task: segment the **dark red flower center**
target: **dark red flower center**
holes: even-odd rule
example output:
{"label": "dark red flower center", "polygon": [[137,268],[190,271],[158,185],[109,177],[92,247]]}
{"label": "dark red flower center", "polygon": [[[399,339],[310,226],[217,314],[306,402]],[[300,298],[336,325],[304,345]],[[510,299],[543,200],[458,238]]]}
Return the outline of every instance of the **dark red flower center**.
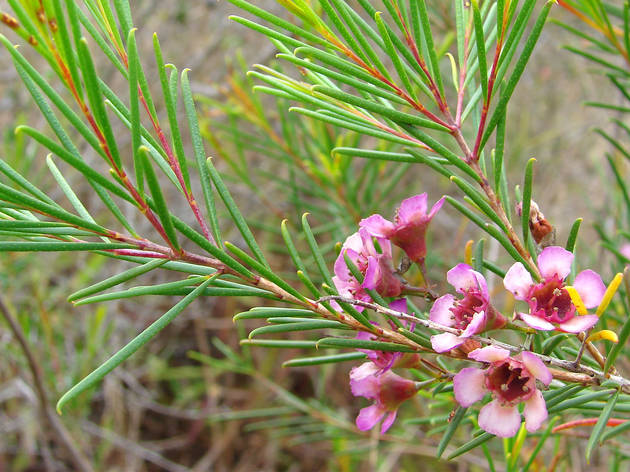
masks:
{"label": "dark red flower center", "polygon": [[480,292],[476,290],[468,290],[463,299],[456,301],[451,309],[455,322],[454,328],[461,329],[465,329],[470,323],[474,315],[484,309],[484,300]]}
{"label": "dark red flower center", "polygon": [[528,302],[530,306],[532,315],[542,318],[553,323],[562,323],[574,317],[575,309],[568,292],[564,287],[564,282],[555,276],[531,288],[531,290],[528,296]]}
{"label": "dark red flower center", "polygon": [[525,367],[523,363],[512,358],[509,358],[502,361],[492,363],[486,372],[485,382],[487,387],[499,401],[505,404],[514,405],[526,400],[533,395],[536,388],[535,378]]}

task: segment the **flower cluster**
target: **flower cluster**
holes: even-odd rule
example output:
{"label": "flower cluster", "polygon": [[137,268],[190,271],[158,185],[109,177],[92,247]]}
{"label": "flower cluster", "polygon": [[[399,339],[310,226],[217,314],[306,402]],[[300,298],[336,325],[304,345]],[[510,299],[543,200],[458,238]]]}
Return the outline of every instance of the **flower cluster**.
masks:
{"label": "flower cluster", "polygon": [[[517,433],[521,424],[520,403],[523,407],[526,429],[531,432],[539,429],[547,417],[546,405],[540,388],[548,386],[553,376],[537,354],[525,350],[512,356],[508,350],[492,345],[481,347],[480,339],[469,341],[471,337],[492,330],[504,329],[509,321],[491,303],[487,282],[483,275],[466,264],[458,264],[447,272],[446,279],[458,295],[447,293],[436,299],[429,311],[429,319],[446,330],[431,337],[431,346],[436,353],[445,353],[460,348],[449,355],[459,357],[468,353],[468,359],[484,364],[485,368],[465,367],[452,377],[455,399],[462,407],[468,407],[481,400],[489,393],[492,399],[479,411],[478,424],[482,429],[499,437],[511,437]],[[376,214],[360,221],[360,230],[347,239],[335,264],[335,284],[340,294],[364,301],[371,301],[368,291],[375,291],[383,297],[394,298],[389,308],[402,313],[407,313],[407,301],[404,297],[406,283],[393,265],[392,245],[401,247],[409,261],[417,263],[423,271],[426,254],[425,236],[428,224],[444,202],[440,199],[428,213],[427,194],[421,194],[402,201],[393,223]],[[567,283],[574,257],[572,253],[558,246],[548,246],[541,251],[537,259],[540,281],[534,281],[529,271],[519,262],[513,264],[504,277],[503,285],[517,299],[527,303],[529,311],[516,311],[514,318],[522,320],[529,328],[542,331],[557,330],[570,333],[589,331],[598,322],[598,316],[586,314],[586,309],[601,305],[606,289],[600,276],[592,270],[584,270],[575,277],[571,287]],[[360,430],[370,429],[382,420],[381,433],[390,428],[402,403],[416,394],[419,385],[392,372],[392,368],[417,368],[420,364],[420,355],[364,350],[369,361],[350,371],[350,385],[353,394],[373,400],[374,404],[361,410],[355,423]],[[356,339],[379,340],[376,334],[361,331]],[[355,265],[356,270],[350,270],[347,261]],[[357,279],[357,269],[362,277],[361,281]],[[405,326],[413,331],[414,326]]]}

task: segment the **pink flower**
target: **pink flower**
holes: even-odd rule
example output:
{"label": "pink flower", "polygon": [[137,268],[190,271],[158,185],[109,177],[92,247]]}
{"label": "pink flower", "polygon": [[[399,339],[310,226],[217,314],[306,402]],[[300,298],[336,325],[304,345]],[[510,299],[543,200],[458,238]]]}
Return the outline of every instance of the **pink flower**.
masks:
{"label": "pink flower", "polygon": [[375,401],[373,405],[361,409],[356,419],[357,428],[363,432],[371,429],[384,418],[381,427],[381,434],[383,434],[390,428],[396,417],[398,408],[402,403],[415,395],[418,390],[414,382],[399,376],[391,371],[381,372],[373,362],[367,362],[350,370],[350,385],[353,396],[361,396]]}
{"label": "pink flower", "polygon": [[[557,329],[567,332],[576,333],[588,330],[597,323],[598,319],[596,315],[576,316],[576,308],[572,302],[564,281],[570,272],[574,255],[561,247],[551,246],[544,249],[538,257],[538,267],[543,278],[542,282],[534,283],[530,274],[520,262],[515,263],[508,271],[504,279],[505,288],[514,294],[516,299],[526,301],[530,308],[530,314],[518,313],[519,317],[532,328],[545,331]],[[600,304],[606,289],[600,276],[592,270],[584,270],[577,275],[574,281],[573,286],[579,294],[583,301],[586,308],[593,308]]]}
{"label": "pink flower", "polygon": [[394,244],[404,250],[411,261],[416,262],[422,262],[426,255],[425,232],[431,220],[444,203],[444,197],[435,203],[427,215],[427,194],[423,193],[402,201],[400,206],[397,210],[394,223],[385,219],[381,215],[376,214],[364,219],[359,223],[360,227],[365,228],[374,236],[378,238],[387,238]]}
{"label": "pink flower", "polygon": [[[353,234],[347,238],[335,263],[334,268],[335,275],[333,281],[340,295],[366,301],[372,300],[365,290],[374,290],[384,297],[395,297],[401,294],[403,285],[394,272],[390,242],[386,239],[376,238],[381,252],[377,251],[371,236],[365,229],[361,228],[358,232]],[[352,274],[345,261],[344,253],[365,277],[361,284]],[[356,307],[360,312],[363,307]]]}
{"label": "pink flower", "polygon": [[486,370],[475,368],[463,368],[453,379],[454,392],[457,402],[464,407],[468,407],[480,400],[489,392],[494,399],[482,408],[478,417],[479,426],[486,431],[500,437],[513,437],[518,431],[522,422],[517,404],[524,402],[524,413],[526,428],[529,432],[537,431],[547,418],[547,409],[541,391],[536,388],[536,380],[540,381],[546,386],[552,381],[552,375],[538,356],[525,351],[514,357],[509,357],[509,351],[495,346],[488,346],[469,352],[469,357],[478,361],[490,363]]}
{"label": "pink flower", "polygon": [[460,336],[450,333],[444,333],[432,336],[431,341],[433,349],[437,352],[445,352],[461,345],[471,336],[492,329],[498,329],[506,325],[506,319],[490,305],[486,281],[482,274],[474,270],[466,264],[459,264],[447,272],[447,281],[464,297],[458,300],[451,294],[444,295],[436,300],[430,311],[430,320],[448,327],[464,330]]}
{"label": "pink flower", "polygon": [[624,257],[629,260],[630,260],[630,243],[623,243],[620,248],[620,252],[622,255]]}

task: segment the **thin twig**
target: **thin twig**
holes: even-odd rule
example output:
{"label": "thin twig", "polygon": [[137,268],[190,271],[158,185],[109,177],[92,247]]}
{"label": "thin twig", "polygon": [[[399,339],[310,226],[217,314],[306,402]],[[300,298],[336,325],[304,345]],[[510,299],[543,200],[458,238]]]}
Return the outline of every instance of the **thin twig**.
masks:
{"label": "thin twig", "polygon": [[[583,365],[577,365],[572,361],[564,360],[533,352],[546,364],[563,370],[550,369],[554,378],[568,382],[592,385],[599,385],[606,381],[611,381],[621,386],[624,392],[630,393],[630,380],[617,375],[607,375],[602,372]],[[445,326],[430,320],[419,318],[372,303],[340,296],[328,296],[319,298],[318,302],[333,301],[339,301],[372,309],[377,312],[432,329],[457,335],[461,335],[464,331],[458,329]],[[481,336],[474,335],[469,338],[483,344],[497,346],[516,354],[522,351],[522,348]],[[463,358],[459,353],[446,352],[439,354],[457,358]]]}

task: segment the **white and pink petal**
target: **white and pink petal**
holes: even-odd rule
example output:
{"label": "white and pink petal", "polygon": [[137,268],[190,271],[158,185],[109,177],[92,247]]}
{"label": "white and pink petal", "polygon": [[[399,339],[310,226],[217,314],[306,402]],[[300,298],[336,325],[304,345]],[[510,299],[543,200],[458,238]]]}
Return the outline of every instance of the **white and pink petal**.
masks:
{"label": "white and pink petal", "polygon": [[452,327],[454,324],[454,316],[451,310],[454,306],[455,302],[455,297],[450,294],[446,294],[435,301],[430,311],[429,317],[431,321],[447,327]]}
{"label": "white and pink petal", "polygon": [[461,369],[453,378],[453,387],[456,401],[463,407],[467,407],[482,399],[487,391],[485,384],[485,370],[471,367]]}
{"label": "white and pink petal", "polygon": [[431,336],[431,343],[433,350],[439,353],[446,352],[459,346],[465,342],[465,338],[457,336],[451,333],[442,333],[440,334]]}
{"label": "white and pink petal", "polygon": [[531,275],[523,265],[522,263],[518,262],[513,264],[507,272],[504,278],[504,285],[507,290],[514,294],[515,297],[520,300],[525,300],[531,288],[534,284]]}
{"label": "white and pink petal", "polygon": [[485,347],[476,349],[470,352],[468,355],[469,358],[476,360],[480,362],[485,362],[489,363],[494,362],[501,361],[509,357],[509,351],[503,348],[496,346],[489,345]]}
{"label": "white and pink petal", "polygon": [[376,237],[383,238],[388,238],[394,232],[395,226],[392,222],[384,218],[379,214],[374,214],[367,218],[363,219],[359,222],[359,226],[366,229],[371,235]]}
{"label": "white and pink petal", "polygon": [[464,293],[469,290],[478,290],[483,294],[487,296],[487,285],[485,279],[482,274],[474,270],[467,264],[460,263],[447,272],[447,281],[460,293]]}
{"label": "white and pink petal", "polygon": [[526,428],[528,432],[533,432],[539,429],[548,416],[546,405],[542,394],[538,388],[529,399],[525,401],[525,404],[523,413],[525,418]]}
{"label": "white and pink petal", "polygon": [[506,438],[515,436],[520,428],[521,422],[521,417],[517,406],[504,406],[495,399],[482,408],[478,416],[478,422],[480,427],[486,431],[499,437]]}
{"label": "white and pink petal", "polygon": [[538,257],[538,266],[541,274],[545,279],[552,278],[554,275],[563,280],[567,277],[571,270],[571,265],[574,258],[574,254],[559,246],[549,246],[542,251]]}
{"label": "white and pink petal", "polygon": [[532,374],[545,385],[549,385],[553,378],[551,373],[539,357],[532,353],[528,351],[524,351],[520,353],[521,359],[527,370]]}
{"label": "white and pink petal", "polygon": [[517,315],[530,327],[537,330],[544,331],[549,331],[557,329],[553,324],[542,318],[532,315],[524,313],[518,313]]}
{"label": "white and pink petal", "polygon": [[428,202],[427,204],[428,197],[426,192],[409,198],[402,201],[399,208],[398,208],[396,220],[398,224],[403,224],[411,222],[417,222],[426,215]]}
{"label": "white and pink petal", "polygon": [[584,315],[582,316],[575,316],[569,320],[558,325],[559,329],[565,332],[574,333],[578,333],[586,331],[593,327],[597,323],[599,319],[597,315]]}
{"label": "white and pink petal", "polygon": [[584,270],[577,275],[574,281],[573,286],[579,294],[586,308],[593,308],[598,306],[602,301],[606,288],[599,274],[591,270]]}
{"label": "white and pink petal", "polygon": [[371,429],[382,419],[386,412],[386,410],[381,405],[375,404],[361,409],[356,419],[356,425],[359,430],[363,431],[367,431]]}

